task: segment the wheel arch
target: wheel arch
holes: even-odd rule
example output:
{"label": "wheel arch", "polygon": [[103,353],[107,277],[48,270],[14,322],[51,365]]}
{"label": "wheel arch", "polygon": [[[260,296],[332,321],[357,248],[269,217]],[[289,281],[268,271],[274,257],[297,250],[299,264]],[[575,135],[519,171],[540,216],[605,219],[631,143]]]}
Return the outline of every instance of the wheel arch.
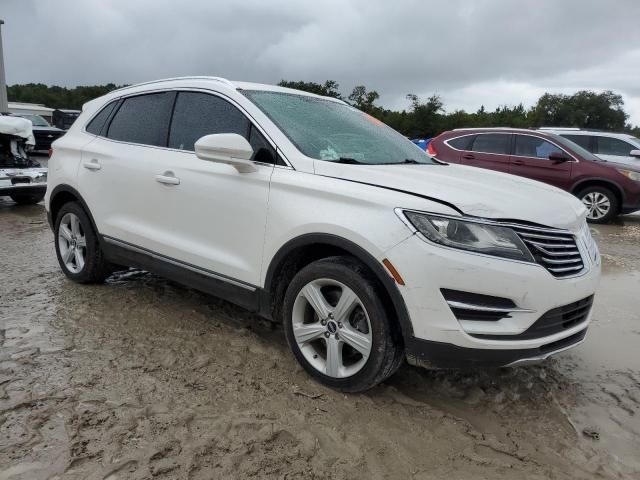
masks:
{"label": "wheel arch", "polygon": [[589,178],[581,180],[574,184],[570,192],[577,196],[578,193],[588,187],[593,186],[598,186],[610,189],[616,196],[619,202],[620,206],[622,206],[624,202],[625,197],[623,188],[616,183],[608,179],[595,177],[596,178]]}
{"label": "wheel arch", "polygon": [[281,247],[273,257],[267,269],[264,286],[265,297],[261,303],[261,314],[267,318],[278,319],[280,315],[280,309],[286,288],[297,271],[312,262],[320,259],[338,255],[349,255],[357,259],[369,269],[378,281],[387,297],[384,301],[394,314],[403,337],[408,338],[413,336],[413,329],[404,300],[394,280],[387,272],[382,263],[360,246],[342,237],[332,234],[318,233],[302,235],[290,240]]}
{"label": "wheel arch", "polygon": [[64,204],[73,201],[78,202],[84,210],[88,217],[94,230],[100,239],[94,219],[88,206],[83,198],[77,190],[68,185],[58,185],[52,192],[49,198],[48,220],[51,228],[54,229],[58,213]]}

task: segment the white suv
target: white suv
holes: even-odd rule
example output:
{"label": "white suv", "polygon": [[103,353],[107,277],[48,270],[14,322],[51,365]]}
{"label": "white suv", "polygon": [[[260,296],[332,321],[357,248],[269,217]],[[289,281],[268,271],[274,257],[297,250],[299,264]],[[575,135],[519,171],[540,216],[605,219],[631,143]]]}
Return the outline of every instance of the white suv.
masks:
{"label": "white suv", "polygon": [[50,162],[46,203],[60,266],[69,278],[78,282],[100,282],[119,265],[146,269],[226,299],[283,324],[286,337],[295,357],[312,376],[327,385],[347,392],[368,389],[391,375],[406,358],[412,364],[430,367],[505,366],[540,360],[583,341],[600,270],[599,253],[585,222],[586,208],[571,195],[550,186],[514,176],[438,162],[389,127],[341,101],[285,88],[204,77],[157,81],[121,89],[86,104],[68,133],[54,144]]}
{"label": "white suv", "polygon": [[588,151],[607,161],[639,167],[640,167],[640,140],[632,135],[624,133],[617,133],[600,131],[582,130],[578,128],[563,128],[543,127],[538,130],[554,133],[570,140],[584,148]]}

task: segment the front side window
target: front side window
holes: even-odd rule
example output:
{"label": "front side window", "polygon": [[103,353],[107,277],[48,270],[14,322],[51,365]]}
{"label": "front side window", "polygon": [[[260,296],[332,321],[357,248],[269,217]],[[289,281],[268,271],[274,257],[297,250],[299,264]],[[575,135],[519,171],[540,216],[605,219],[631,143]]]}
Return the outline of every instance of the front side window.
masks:
{"label": "front side window", "polygon": [[598,153],[600,154],[607,155],[626,156],[630,156],[630,152],[636,148],[634,146],[622,140],[615,138],[609,137],[599,136],[597,137]]}
{"label": "front side window", "polygon": [[334,162],[357,163],[373,165],[378,164],[396,164],[408,161],[430,164],[437,164],[427,154],[409,140],[378,120],[346,104],[322,98],[279,92],[246,90],[241,92],[261,109],[283,132],[302,154],[314,159]]}
{"label": "front side window", "polygon": [[226,133],[237,133],[246,138],[249,126],[249,121],[237,108],[222,98],[210,94],[195,92],[179,92],[174,111],[169,137],[169,147],[182,150],[193,151],[195,142],[204,135]]}
{"label": "front side window", "polygon": [[482,153],[505,154],[509,154],[509,146],[511,135],[509,134],[479,134],[474,140],[470,149],[475,152]]}
{"label": "front side window", "polygon": [[514,155],[518,156],[533,157],[544,159],[548,159],[551,153],[563,153],[561,149],[555,145],[541,138],[537,137],[522,135],[516,135],[515,150]]}
{"label": "front side window", "polygon": [[114,140],[154,146],[166,146],[167,135],[172,106],[175,94],[171,92],[163,92],[129,97],[124,100],[109,125],[107,137]]}

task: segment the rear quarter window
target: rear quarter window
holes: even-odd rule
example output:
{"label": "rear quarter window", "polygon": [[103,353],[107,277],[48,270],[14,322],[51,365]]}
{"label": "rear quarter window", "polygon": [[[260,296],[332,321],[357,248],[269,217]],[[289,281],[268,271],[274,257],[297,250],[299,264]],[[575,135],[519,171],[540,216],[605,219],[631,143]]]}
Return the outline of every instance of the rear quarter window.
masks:
{"label": "rear quarter window", "polygon": [[466,135],[468,136],[457,137],[446,141],[447,144],[456,149],[461,150],[468,150],[472,142],[475,137],[474,135]]}
{"label": "rear quarter window", "polygon": [[112,101],[101,109],[86,126],[86,132],[96,135],[102,135],[106,122],[115,108],[117,101]]}

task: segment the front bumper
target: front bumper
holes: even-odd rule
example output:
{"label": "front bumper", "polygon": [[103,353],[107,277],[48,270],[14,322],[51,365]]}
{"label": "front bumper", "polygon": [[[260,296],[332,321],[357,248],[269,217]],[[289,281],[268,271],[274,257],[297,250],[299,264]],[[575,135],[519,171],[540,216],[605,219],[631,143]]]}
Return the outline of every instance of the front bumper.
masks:
{"label": "front bumper", "polygon": [[[599,280],[600,270],[599,254],[591,257],[585,246],[578,242],[586,268],[573,277],[556,278],[541,265],[512,261],[436,246],[425,241],[416,234],[386,252],[386,256],[399,272],[406,285],[398,286],[408,310],[413,332],[404,339],[409,363],[433,367],[458,367],[474,365],[504,366],[527,360],[539,360],[582,342],[591,318],[590,310],[577,322],[567,324],[567,328],[553,331],[547,335],[531,338],[528,329],[547,313],[574,303],[583,301],[594,294]],[[467,320],[458,318],[443,295],[442,289],[496,297],[512,301],[515,307],[504,318]]]}
{"label": "front bumper", "polygon": [[40,193],[46,191],[47,185],[47,168],[7,168],[5,169],[0,169],[0,196],[17,194]]}

